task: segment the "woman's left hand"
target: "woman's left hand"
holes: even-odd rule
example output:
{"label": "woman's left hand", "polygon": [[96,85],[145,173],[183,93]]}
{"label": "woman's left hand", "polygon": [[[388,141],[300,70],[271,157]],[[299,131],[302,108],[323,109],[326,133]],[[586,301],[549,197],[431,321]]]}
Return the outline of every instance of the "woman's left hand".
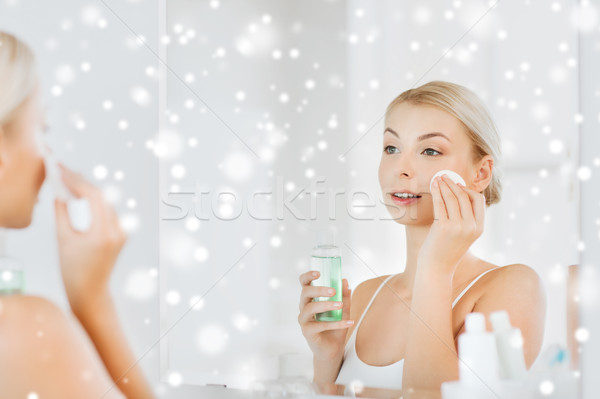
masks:
{"label": "woman's left hand", "polygon": [[443,179],[437,178],[438,184],[433,183],[431,189],[434,211],[434,221],[418,255],[418,262],[419,268],[434,268],[436,272],[444,272],[453,273],[457,265],[472,245],[483,232],[485,216],[485,196],[482,194],[461,185],[455,183],[445,175],[442,175]]}

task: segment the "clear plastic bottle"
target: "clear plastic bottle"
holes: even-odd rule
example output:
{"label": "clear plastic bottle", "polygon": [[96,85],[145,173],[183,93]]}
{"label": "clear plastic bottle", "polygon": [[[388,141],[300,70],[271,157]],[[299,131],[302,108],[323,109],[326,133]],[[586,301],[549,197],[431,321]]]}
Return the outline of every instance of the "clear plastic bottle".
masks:
{"label": "clear plastic bottle", "polygon": [[[312,281],[311,285],[331,287],[336,290],[335,295],[331,297],[320,297],[314,298],[314,301],[331,301],[342,302],[342,281],[341,258],[340,249],[334,245],[334,237],[332,231],[327,230],[319,232],[317,240],[317,246],[313,248],[311,260],[311,270],[315,270],[320,272],[319,278]],[[316,320],[321,321],[337,321],[342,320],[342,309],[337,309],[316,314]]]}
{"label": "clear plastic bottle", "polygon": [[24,290],[24,274],[21,265],[15,260],[7,256],[5,249],[8,230],[4,229],[0,229],[0,295],[22,294]]}

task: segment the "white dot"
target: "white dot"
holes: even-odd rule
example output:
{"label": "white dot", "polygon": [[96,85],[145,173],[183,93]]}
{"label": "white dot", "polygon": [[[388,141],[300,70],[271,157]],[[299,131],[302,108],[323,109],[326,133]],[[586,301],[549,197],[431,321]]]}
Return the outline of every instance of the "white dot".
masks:
{"label": "white dot", "polygon": [[129,124],[127,120],[120,120],[118,123],[118,128],[121,130],[127,130],[129,126]]}
{"label": "white dot", "polygon": [[129,209],[134,209],[136,207],[137,203],[135,199],[131,198],[127,200],[126,204]]}
{"label": "white dot", "polygon": [[554,139],[549,142],[549,149],[551,153],[556,154],[560,153],[563,150],[564,146],[563,142],[559,139]]}
{"label": "white dot", "polygon": [[215,53],[218,58],[223,58],[226,54],[226,50],[224,48],[220,47],[218,47]]}
{"label": "white dot", "polygon": [[181,164],[176,164],[172,166],[171,171],[171,175],[176,179],[180,179],[184,177],[186,173],[186,168]]}
{"label": "white dot", "polygon": [[539,195],[540,191],[539,187],[535,186],[533,186],[532,188],[531,186],[530,192],[532,196],[536,196]]}
{"label": "white dot", "polygon": [[280,280],[276,277],[271,277],[269,281],[269,287],[273,289],[275,289],[279,288],[281,284]]}
{"label": "white dot", "polygon": [[277,50],[273,50],[272,55],[273,58],[277,60],[282,58],[282,52],[280,50],[276,49]]}
{"label": "white dot", "polygon": [[445,10],[444,17],[448,20],[452,20],[454,17],[454,12],[451,10],[447,10],[446,12]]}
{"label": "white dot", "polygon": [[198,230],[200,226],[200,221],[199,223],[198,219],[191,217],[186,220],[185,225],[187,230],[193,232]]}
{"label": "white dot", "polygon": [[193,83],[195,80],[195,75],[191,73],[187,73],[184,77],[185,82],[188,83]]}
{"label": "white dot", "polygon": [[575,337],[578,342],[585,342],[589,339],[590,335],[589,330],[583,327],[579,327],[575,332]]}
{"label": "white dot", "polygon": [[270,242],[271,246],[275,248],[280,247],[282,241],[280,237],[278,236],[273,236],[270,240]]}
{"label": "white dot", "polygon": [[524,72],[526,72],[530,70],[530,67],[529,63],[525,62],[522,62],[520,65],[520,69]]}
{"label": "white dot", "polygon": [[195,249],[194,254],[194,259],[199,262],[204,262],[208,259],[209,255],[209,252],[207,248],[203,247],[199,247]]}
{"label": "white dot", "polygon": [[29,394],[28,392],[27,399],[39,399],[39,395],[38,394],[34,392],[30,392]]}
{"label": "white dot", "polygon": [[165,297],[166,302],[170,305],[174,305],[178,304],[181,298],[181,296],[179,292],[174,290],[168,291]]}
{"label": "white dot", "polygon": [[281,93],[279,97],[279,101],[283,103],[287,103],[289,100],[289,95],[286,93]]}
{"label": "white dot", "polygon": [[305,84],[306,89],[311,90],[315,88],[315,83],[314,81],[309,79],[309,80],[306,81]]}
{"label": "white dot", "polygon": [[80,119],[78,119],[77,121],[76,119],[75,125],[76,129],[80,130],[84,130],[86,127],[86,122],[84,120]]}
{"label": "white dot", "polygon": [[252,239],[248,238],[245,238],[242,243],[245,248],[249,248],[251,247],[253,243]]}
{"label": "white dot", "polygon": [[246,94],[242,91],[237,91],[235,95],[236,100],[241,101],[242,101],[246,98]]}
{"label": "white dot", "polygon": [[183,381],[183,379],[180,373],[176,372],[170,372],[167,379],[170,386],[176,387],[180,385]]}
{"label": "white dot", "polygon": [[58,85],[56,85],[51,88],[51,92],[53,96],[58,97],[62,95],[63,91],[62,87]]}
{"label": "white dot", "polygon": [[498,31],[497,36],[499,40],[505,40],[507,36],[507,32],[503,30],[499,30],[501,31]]}
{"label": "white dot", "polygon": [[305,173],[305,177],[307,178],[310,178],[314,177],[315,173],[314,169],[308,168],[310,169],[306,169]]}
{"label": "white dot", "polygon": [[507,70],[504,75],[506,80],[511,80],[513,79],[515,74],[514,73],[512,70]]}
{"label": "white dot", "polygon": [[355,10],[355,15],[358,19],[359,18],[363,17],[365,13],[363,8],[362,10],[359,8]]}
{"label": "white dot", "polygon": [[117,171],[115,171],[114,176],[115,180],[119,181],[123,180],[124,176],[124,172],[123,172],[119,170]]}
{"label": "white dot", "polygon": [[146,270],[142,269],[137,269],[132,271],[127,278],[124,291],[129,298],[139,301],[149,300],[155,293],[157,288],[156,279]]}
{"label": "white dot", "polygon": [[132,100],[138,105],[143,107],[149,105],[151,101],[151,95],[144,87],[138,86],[131,88],[130,95]]}
{"label": "white dot", "polygon": [[553,381],[545,380],[541,382],[539,386],[539,390],[542,394],[547,396],[552,394],[554,391],[554,384],[551,382]]}
{"label": "white dot", "polygon": [[380,85],[378,80],[374,79],[372,79],[369,83],[369,87],[374,90],[379,88]]}
{"label": "white dot", "polygon": [[578,169],[577,174],[579,179],[583,181],[586,181],[590,179],[591,177],[591,170],[589,167],[585,166],[582,166]]}
{"label": "white dot", "polygon": [[418,51],[420,48],[420,46],[419,42],[415,41],[414,41],[410,43],[410,49],[413,51]]}
{"label": "white dot", "polygon": [[299,57],[300,53],[298,49],[294,48],[290,50],[289,54],[291,58],[295,59]]}
{"label": "white dot", "polygon": [[272,20],[272,17],[268,14],[264,14],[261,19],[264,24],[270,24]]}
{"label": "white dot", "polygon": [[317,145],[318,149],[322,151],[326,149],[327,147],[327,142],[324,140],[320,140]]}
{"label": "white dot", "polygon": [[196,340],[197,345],[201,352],[205,354],[212,355],[218,354],[224,350],[227,344],[228,336],[227,332],[219,325],[210,325],[201,329],[198,333]]}
{"label": "white dot", "polygon": [[108,169],[103,165],[98,165],[94,167],[93,172],[94,177],[99,180],[102,180],[106,178],[108,174]]}
{"label": "white dot", "polygon": [[2,280],[6,282],[11,281],[13,278],[13,273],[10,271],[3,271],[2,274]]}
{"label": "white dot", "polygon": [[220,4],[218,0],[211,0],[210,3],[210,7],[214,9],[217,9],[218,8]]}
{"label": "white dot", "polygon": [[145,72],[147,76],[152,77],[156,75],[156,68],[152,66],[148,66],[147,68],[146,66]]}
{"label": "white dot", "polygon": [[574,123],[579,124],[581,124],[583,122],[584,118],[582,114],[578,113],[574,115]]}
{"label": "white dot", "polygon": [[199,310],[203,308],[205,303],[204,299],[202,297],[198,296],[192,296],[189,301],[189,305],[192,310]]}
{"label": "white dot", "polygon": [[107,110],[107,111],[112,109],[113,107],[113,103],[109,100],[105,100],[102,105],[103,109]]}

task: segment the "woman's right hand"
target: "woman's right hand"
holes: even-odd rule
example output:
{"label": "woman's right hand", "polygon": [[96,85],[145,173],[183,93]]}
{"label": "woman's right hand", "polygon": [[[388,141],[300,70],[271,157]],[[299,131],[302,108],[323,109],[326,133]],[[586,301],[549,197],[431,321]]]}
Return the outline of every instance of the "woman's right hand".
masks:
{"label": "woman's right hand", "polygon": [[75,230],[71,225],[66,203],[56,199],[55,203],[58,249],[63,280],[68,299],[72,309],[76,313],[108,293],[108,281],[117,257],[126,241],[126,236],[120,226],[117,214],[104,198],[101,190],[78,174],[59,163],[64,183],[77,198],[86,198],[89,202],[92,222],[88,231],[82,232]]}
{"label": "woman's right hand", "polygon": [[[312,301],[316,297],[331,297],[335,295],[335,289],[328,287],[312,286],[311,282],[319,277],[319,271],[309,271],[299,276],[302,287],[300,301],[298,321],[301,326],[303,334],[308,343],[311,350],[316,358],[326,360],[332,360],[342,356],[343,354],[347,329],[353,325],[354,321],[350,320],[351,292],[346,279],[342,279],[342,302],[326,301]],[[342,308],[342,321],[316,321],[314,314]]]}

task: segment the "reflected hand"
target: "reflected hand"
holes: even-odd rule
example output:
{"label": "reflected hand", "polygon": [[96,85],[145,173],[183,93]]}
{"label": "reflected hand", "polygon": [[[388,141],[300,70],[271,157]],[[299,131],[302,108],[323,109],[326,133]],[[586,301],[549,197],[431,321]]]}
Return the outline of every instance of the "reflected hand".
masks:
{"label": "reflected hand", "polygon": [[78,198],[85,197],[89,202],[92,215],[92,222],[88,231],[82,232],[72,229],[66,203],[56,198],[55,203],[56,223],[59,255],[62,276],[68,299],[74,312],[80,309],[108,292],[108,281],[118,255],[126,241],[126,236],[120,227],[117,215],[113,208],[106,202],[101,191],[77,173],[59,164],[64,182],[68,189]]}
{"label": "reflected hand", "polygon": [[483,233],[485,217],[485,196],[471,189],[455,183],[444,174],[443,179],[437,178],[438,188],[433,183],[431,193],[433,198],[434,214],[435,219],[418,255],[418,261],[419,267],[432,267],[439,271],[453,273],[457,265],[473,243]]}
{"label": "reflected hand", "polygon": [[[350,320],[351,291],[347,279],[342,279],[342,302],[326,301],[312,301],[316,297],[331,297],[335,295],[335,289],[328,287],[312,286],[311,282],[319,277],[319,271],[309,271],[299,276],[302,289],[300,301],[298,321],[301,326],[303,334],[308,343],[311,350],[316,358],[323,359],[334,359],[343,355],[347,329],[353,325],[354,321]],[[315,321],[315,315],[322,312],[339,309],[342,308],[342,321]]]}

